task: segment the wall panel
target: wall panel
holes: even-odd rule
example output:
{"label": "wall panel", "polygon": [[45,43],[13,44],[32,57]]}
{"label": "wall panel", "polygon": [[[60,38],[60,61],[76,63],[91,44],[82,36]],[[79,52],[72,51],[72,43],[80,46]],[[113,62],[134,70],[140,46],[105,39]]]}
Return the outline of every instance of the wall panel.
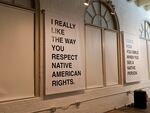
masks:
{"label": "wall panel", "polygon": [[104,51],[105,67],[106,81],[106,85],[113,85],[118,84],[118,58],[117,54],[118,56],[117,49],[118,49],[117,46],[117,33],[112,31],[109,31],[105,30],[104,45]]}
{"label": "wall panel", "polygon": [[89,26],[86,26],[86,72],[87,82],[87,86],[88,88],[95,87],[102,87],[103,85],[103,79],[102,62],[102,54],[101,37],[101,30],[97,28]]}
{"label": "wall panel", "polygon": [[34,16],[33,12],[22,10],[15,8],[3,6],[0,6],[0,17],[1,15],[0,22],[0,101],[15,99],[25,98],[34,96]]}

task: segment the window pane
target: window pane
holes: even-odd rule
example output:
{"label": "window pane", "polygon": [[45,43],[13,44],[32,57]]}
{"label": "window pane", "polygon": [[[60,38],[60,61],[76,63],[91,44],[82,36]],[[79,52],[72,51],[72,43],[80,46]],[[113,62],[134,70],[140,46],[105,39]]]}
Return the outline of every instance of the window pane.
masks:
{"label": "window pane", "polygon": [[114,25],[113,21],[112,16],[111,14],[107,12],[105,18],[107,22],[109,30],[110,29],[114,29]]}
{"label": "window pane", "polygon": [[87,8],[87,10],[92,17],[96,16],[95,15],[94,9],[93,9],[92,5],[88,5],[90,6]]}
{"label": "window pane", "polygon": [[95,16],[95,17],[93,21],[93,25],[101,27],[101,25],[100,21],[101,17],[99,15]]}
{"label": "window pane", "polygon": [[85,18],[85,22],[88,24],[92,24],[92,17],[88,15],[90,14],[86,13]]}
{"label": "window pane", "polygon": [[114,32],[105,30],[104,44],[105,46],[104,53],[105,59],[104,57],[105,61],[105,65],[106,81],[106,85],[113,85],[118,84],[118,67],[117,52],[117,34]]}
{"label": "window pane", "polygon": [[102,3],[101,5],[101,15],[104,16],[104,14],[105,14],[107,9],[106,8]]}
{"label": "window pane", "polygon": [[112,18],[109,20],[107,20],[108,28],[110,29],[114,29],[115,28],[114,25]]}
{"label": "window pane", "polygon": [[87,82],[87,86],[88,88],[95,87],[102,87],[103,85],[103,79],[102,62],[102,57],[101,40],[101,31],[98,29],[93,27],[87,26],[86,27],[86,70]]}
{"label": "window pane", "polygon": [[100,16],[100,3],[98,2],[93,2],[93,5],[95,9],[97,15],[98,13]]}
{"label": "window pane", "polygon": [[106,21],[104,18],[101,18],[101,23],[102,25],[101,26],[105,28],[108,28]]}

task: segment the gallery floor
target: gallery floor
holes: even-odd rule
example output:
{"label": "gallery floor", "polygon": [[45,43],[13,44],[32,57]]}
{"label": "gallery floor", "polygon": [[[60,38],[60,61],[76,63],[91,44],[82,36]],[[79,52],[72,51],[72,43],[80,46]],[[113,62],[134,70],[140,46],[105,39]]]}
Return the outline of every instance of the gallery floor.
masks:
{"label": "gallery floor", "polygon": [[106,113],[150,113],[150,102],[148,102],[147,106],[148,104],[147,109],[140,109],[132,107],[123,107],[119,109],[110,111]]}

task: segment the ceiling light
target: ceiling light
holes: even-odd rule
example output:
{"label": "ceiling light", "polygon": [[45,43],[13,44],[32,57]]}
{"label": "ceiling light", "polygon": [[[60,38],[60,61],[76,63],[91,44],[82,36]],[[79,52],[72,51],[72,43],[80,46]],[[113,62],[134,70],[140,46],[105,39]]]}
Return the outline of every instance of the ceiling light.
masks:
{"label": "ceiling light", "polygon": [[85,0],[84,4],[85,6],[89,6],[89,4],[90,0]]}
{"label": "ceiling light", "polygon": [[109,14],[114,15],[115,15],[115,12],[114,11]]}

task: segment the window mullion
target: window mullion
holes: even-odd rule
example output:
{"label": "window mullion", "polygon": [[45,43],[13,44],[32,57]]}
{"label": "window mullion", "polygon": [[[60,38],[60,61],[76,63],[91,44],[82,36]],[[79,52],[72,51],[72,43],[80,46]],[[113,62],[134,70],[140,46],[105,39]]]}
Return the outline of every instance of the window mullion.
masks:
{"label": "window mullion", "polygon": [[101,29],[101,41],[102,55],[102,63],[103,77],[103,84],[105,88],[106,86],[106,69],[105,56],[105,42],[104,44],[105,40],[104,42],[105,33],[104,29]]}

